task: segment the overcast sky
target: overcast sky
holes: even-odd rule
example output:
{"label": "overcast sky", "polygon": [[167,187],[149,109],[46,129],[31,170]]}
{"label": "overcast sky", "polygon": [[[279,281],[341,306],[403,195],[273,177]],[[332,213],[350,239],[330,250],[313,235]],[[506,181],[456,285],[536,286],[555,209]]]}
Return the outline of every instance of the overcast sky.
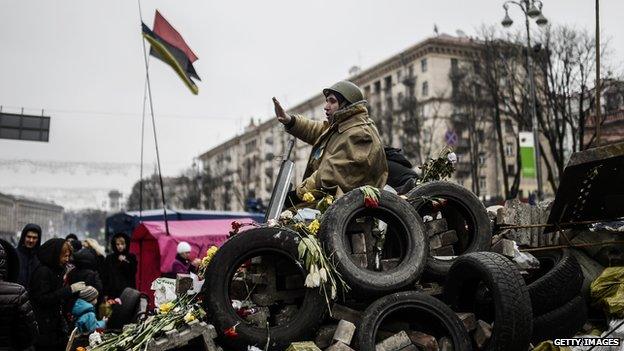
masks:
{"label": "overcast sky", "polygon": [[[486,0],[471,1],[449,0],[425,1],[406,0],[384,1],[375,0],[295,1],[291,0],[231,1],[143,1],[143,20],[151,27],[156,7],[176,27],[199,57],[195,67],[201,78],[198,96],[192,95],[172,70],[160,61],[152,60],[150,69],[157,125],[164,173],[173,174],[190,165],[193,157],[236,134],[252,117],[266,119],[271,113],[271,96],[276,96],[288,107],[316,94],[321,88],[345,77],[350,67],[356,65],[366,68],[433,34],[434,23],[443,32],[454,35],[459,28],[471,36],[481,24],[499,23],[503,16],[502,1]],[[15,158],[103,162],[139,162],[140,119],[145,75],[137,1],[108,0],[104,1],[0,0],[0,103],[6,111],[17,111],[24,106],[26,112],[39,113],[42,108],[52,117],[50,143],[40,143],[0,140],[0,159]],[[594,31],[594,0],[544,0],[544,13],[552,23],[572,25]],[[621,16],[624,12],[624,0],[601,0],[601,24],[603,37],[610,37],[614,56],[621,66],[624,55],[624,36]],[[152,135],[147,133],[146,160],[151,163],[154,159]],[[514,7],[510,14],[515,20],[514,29],[521,25],[521,12]],[[0,179],[5,186],[14,179]]]}

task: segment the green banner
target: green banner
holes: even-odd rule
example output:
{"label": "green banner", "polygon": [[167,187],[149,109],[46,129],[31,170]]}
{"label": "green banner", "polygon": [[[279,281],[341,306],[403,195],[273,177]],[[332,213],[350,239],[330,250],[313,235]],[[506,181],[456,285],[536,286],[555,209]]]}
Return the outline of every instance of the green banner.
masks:
{"label": "green banner", "polygon": [[536,176],[535,153],[533,136],[531,132],[519,132],[520,149],[520,153],[522,168],[522,176],[526,178],[535,178]]}

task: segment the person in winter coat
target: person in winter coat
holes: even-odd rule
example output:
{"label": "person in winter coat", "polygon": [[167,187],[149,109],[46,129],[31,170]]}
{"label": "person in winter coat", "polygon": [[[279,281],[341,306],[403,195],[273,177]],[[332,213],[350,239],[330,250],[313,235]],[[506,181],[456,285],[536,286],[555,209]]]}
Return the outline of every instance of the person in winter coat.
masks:
{"label": "person in winter coat", "polygon": [[104,273],[103,269],[104,267],[104,263],[106,256],[106,251],[105,247],[101,245],[98,241],[92,238],[88,238],[83,241],[82,247],[88,249],[92,251],[96,258],[97,265],[97,269],[101,277]]}
{"label": "person in winter coat", "polygon": [[63,277],[65,266],[71,257],[71,246],[64,239],[54,238],[45,242],[40,248],[37,255],[40,263],[34,271],[31,276],[29,293],[39,328],[40,334],[35,343],[36,350],[64,350],[66,345],[68,332],[66,322],[62,315],[62,306],[79,293],[85,286],[84,282],[77,282],[64,287]]}
{"label": "person in winter coat", "polygon": [[105,320],[98,321],[96,315],[94,306],[97,304],[98,296],[97,290],[91,286],[87,286],[80,292],[79,297],[74,304],[72,310],[75,326],[81,334],[94,332],[96,329],[105,328],[106,324]]}
{"label": "person in winter coat", "polygon": [[109,298],[115,298],[120,296],[125,287],[136,288],[136,278],[137,264],[136,255],[129,253],[129,239],[127,235],[123,233],[116,233],[111,239],[111,252],[105,259],[102,279],[105,285],[104,294]]}
{"label": "person in winter coat", "polygon": [[25,288],[9,279],[17,280],[19,268],[19,262],[14,248],[6,241],[0,239],[0,349],[5,350],[22,350],[30,347],[38,335],[38,326]]}
{"label": "person in winter coat", "polygon": [[82,250],[82,244],[78,239],[78,237],[73,233],[69,233],[65,238],[71,245],[73,249],[74,252],[78,252],[81,248]]}
{"label": "person in winter coat", "polygon": [[188,274],[191,272],[196,273],[197,267],[201,261],[197,259],[190,261],[191,247],[189,243],[183,241],[177,244],[177,254],[175,259],[172,264],[170,276],[175,278],[178,273],[183,274]]}
{"label": "person in winter coat", "polygon": [[85,249],[81,249],[81,250],[73,254],[73,264],[76,267],[67,274],[67,284],[71,284],[82,281],[88,286],[95,288],[98,292],[99,296],[103,296],[103,284],[100,276],[97,270],[97,262],[96,257],[91,250]]}
{"label": "person in winter coat", "polygon": [[313,146],[302,181],[296,188],[295,194],[301,201],[305,193],[324,192],[339,197],[345,193],[361,186],[368,185],[382,189],[385,184],[388,171],[386,160],[380,136],[373,122],[368,115],[367,103],[360,88],[348,81],[341,81],[322,91],[326,98],[325,113],[328,121],[314,121],[299,115],[287,115],[277,99],[273,98],[276,116],[280,122],[284,124],[288,133]]}
{"label": "person in winter coat", "polygon": [[30,280],[30,277],[33,271],[39,264],[37,256],[37,250],[39,249],[41,242],[41,227],[36,224],[28,223],[22,230],[20,238],[17,247],[17,251],[19,259],[19,275],[17,281],[17,283],[27,288]]}
{"label": "person in winter coat", "polygon": [[388,167],[388,177],[387,184],[396,190],[398,194],[405,194],[415,186],[419,176],[417,172],[413,170],[413,167],[410,161],[405,157],[400,149],[389,147],[385,147],[384,149],[386,156]]}

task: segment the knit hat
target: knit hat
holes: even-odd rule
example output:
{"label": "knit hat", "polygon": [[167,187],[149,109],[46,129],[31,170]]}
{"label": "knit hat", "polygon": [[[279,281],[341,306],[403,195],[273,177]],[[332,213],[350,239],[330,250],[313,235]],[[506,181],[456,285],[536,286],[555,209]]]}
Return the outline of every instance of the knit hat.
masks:
{"label": "knit hat", "polygon": [[191,247],[188,242],[183,241],[177,244],[177,253],[179,254],[189,252],[191,252]]}
{"label": "knit hat", "polygon": [[93,287],[91,286],[87,286],[82,290],[80,291],[79,296],[82,299],[88,302],[97,299],[98,295],[98,291]]}

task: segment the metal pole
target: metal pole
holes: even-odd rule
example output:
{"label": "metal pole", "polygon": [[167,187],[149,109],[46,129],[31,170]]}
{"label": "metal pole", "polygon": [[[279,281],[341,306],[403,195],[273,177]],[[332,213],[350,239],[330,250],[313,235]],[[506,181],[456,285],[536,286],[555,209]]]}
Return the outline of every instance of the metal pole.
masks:
{"label": "metal pole", "polygon": [[524,10],[526,31],[527,33],[527,69],[529,77],[530,100],[532,119],[532,130],[534,141],[534,149],[537,184],[537,196],[538,200],[543,200],[542,172],[541,171],[541,154],[539,138],[539,127],[536,109],[536,93],[533,68],[531,54],[531,44],[530,37],[529,18],[527,12],[529,8],[529,0],[524,1],[525,6]]}
{"label": "metal pole", "polygon": [[600,100],[601,96],[601,90],[600,67],[600,38],[599,15],[599,0],[595,0],[595,16],[596,20],[595,29],[595,38],[596,72],[595,99],[596,103],[595,120],[596,146],[600,145],[601,121],[601,104]]}

